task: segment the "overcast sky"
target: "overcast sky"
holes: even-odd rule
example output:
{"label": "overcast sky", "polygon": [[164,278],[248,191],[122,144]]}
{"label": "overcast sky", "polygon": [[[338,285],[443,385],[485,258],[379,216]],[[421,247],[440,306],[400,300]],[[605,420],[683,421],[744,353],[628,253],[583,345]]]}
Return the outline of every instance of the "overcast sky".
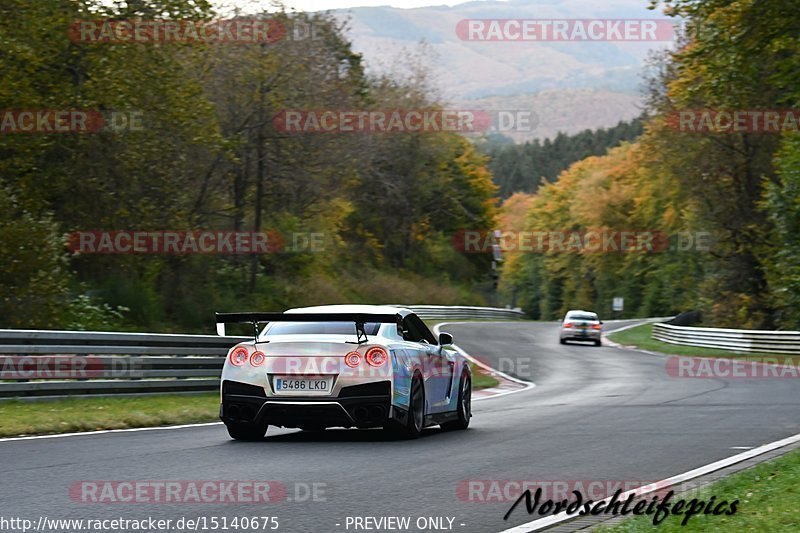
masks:
{"label": "overcast sky", "polygon": [[396,0],[392,1],[382,0],[290,0],[287,4],[306,11],[312,11],[353,7],[368,6],[382,6],[389,5],[393,7],[404,8],[410,8],[434,5],[455,5],[465,0],[447,1],[415,0]]}
{"label": "overcast sky", "polygon": [[[435,5],[455,5],[464,2],[468,0],[284,0],[285,6],[307,11],[319,11],[324,10],[366,6],[389,6],[401,8],[410,8]],[[247,7],[256,6],[266,7],[270,5],[269,0],[218,0],[217,3],[221,4],[232,5],[231,4],[240,6],[247,10]]]}

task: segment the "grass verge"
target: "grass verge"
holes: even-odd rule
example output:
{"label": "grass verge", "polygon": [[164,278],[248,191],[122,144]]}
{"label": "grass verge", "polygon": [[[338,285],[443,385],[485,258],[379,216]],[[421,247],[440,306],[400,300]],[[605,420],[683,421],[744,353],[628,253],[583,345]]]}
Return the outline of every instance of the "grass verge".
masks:
{"label": "grass verge", "polygon": [[500,381],[483,369],[474,364],[471,364],[472,376],[472,386],[473,390],[489,388],[495,387],[499,385]]}
{"label": "grass verge", "polygon": [[13,400],[0,402],[0,436],[4,437],[24,435],[64,433],[108,429],[121,429],[217,421],[219,413],[219,397],[217,393],[196,395],[158,395],[143,397],[74,398],[54,400],[32,401]]}
{"label": "grass verge", "polygon": [[701,357],[747,357],[751,358],[768,357],[775,358],[776,354],[749,352],[738,352],[720,349],[677,345],[664,342],[652,338],[653,323],[648,323],[608,335],[610,340],[621,344],[672,355],[681,355]]}
{"label": "grass verge", "polygon": [[685,527],[680,525],[684,517],[671,515],[657,526],[653,526],[651,515],[633,518],[613,527],[598,528],[598,531],[617,533],[628,532],[656,531],[660,533],[706,531],[751,531],[755,532],[800,531],[800,449],[771,461],[763,463],[720,480],[697,494],[678,496],[688,501],[694,498],[708,502],[711,496],[716,496],[715,502],[739,500],[736,513],[730,516],[694,515]]}

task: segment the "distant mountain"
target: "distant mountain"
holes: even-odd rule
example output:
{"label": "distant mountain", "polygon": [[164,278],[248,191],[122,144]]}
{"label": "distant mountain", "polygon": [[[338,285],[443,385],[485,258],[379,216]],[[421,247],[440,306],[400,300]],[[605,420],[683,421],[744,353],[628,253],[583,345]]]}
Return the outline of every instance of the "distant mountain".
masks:
{"label": "distant mountain", "polygon": [[622,119],[630,119],[639,115],[641,103],[639,93],[643,63],[649,51],[668,47],[668,42],[481,42],[460,40],[456,32],[457,23],[464,19],[639,19],[666,18],[658,12],[647,10],[648,0],[512,0],[503,2],[489,0],[455,5],[405,9],[386,7],[364,7],[334,12],[340,17],[349,19],[349,34],[355,49],[363,54],[369,69],[375,72],[396,71],[404,56],[424,40],[432,51],[428,62],[434,69],[434,78],[444,97],[451,102],[493,106],[497,109],[519,109],[519,105],[534,106],[532,110],[541,118],[540,127],[529,133],[513,135],[516,141],[554,135],[558,130],[573,133],[588,128],[612,126]]}
{"label": "distant mountain", "polygon": [[641,115],[642,111],[640,97],[633,94],[602,89],[561,89],[525,94],[494,96],[475,99],[454,100],[455,107],[488,110],[532,110],[530,131],[497,131],[518,143],[537,138],[553,138],[560,132],[572,134],[592,129],[614,126],[621,120],[628,121]]}

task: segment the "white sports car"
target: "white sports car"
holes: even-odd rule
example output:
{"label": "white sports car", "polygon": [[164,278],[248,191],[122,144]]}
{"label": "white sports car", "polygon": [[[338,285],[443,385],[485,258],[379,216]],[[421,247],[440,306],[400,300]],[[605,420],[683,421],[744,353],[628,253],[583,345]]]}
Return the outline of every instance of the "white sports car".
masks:
{"label": "white sports car", "polygon": [[[424,427],[437,424],[446,429],[467,429],[471,415],[471,372],[467,360],[449,346],[453,343],[453,336],[443,332],[436,338],[420,318],[408,309],[365,305],[338,305],[293,309],[280,313],[225,313],[216,315],[218,334],[225,335],[225,323],[253,323],[254,339],[234,346],[229,352],[222,371],[220,416],[233,439],[256,440],[263,438],[269,425],[314,430],[330,427],[385,428],[409,438],[418,438]],[[259,323],[267,326],[259,332]]]}

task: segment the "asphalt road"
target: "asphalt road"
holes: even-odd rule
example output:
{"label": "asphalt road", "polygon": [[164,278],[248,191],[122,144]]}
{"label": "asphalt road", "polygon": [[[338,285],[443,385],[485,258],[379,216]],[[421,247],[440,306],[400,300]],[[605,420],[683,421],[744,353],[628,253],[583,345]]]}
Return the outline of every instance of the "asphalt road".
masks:
{"label": "asphalt road", "polygon": [[[346,526],[348,517],[409,516],[413,524],[420,517],[450,517],[453,531],[495,532],[533,519],[518,508],[507,522],[502,519],[510,503],[464,501],[470,495],[456,492],[468,480],[659,480],[741,452],[737,447],[753,447],[800,432],[800,379],[681,379],[668,376],[664,358],[610,347],[558,344],[555,323],[480,323],[474,322],[442,328],[454,334],[456,343],[472,355],[537,385],[533,390],[474,403],[473,426],[466,432],[444,433],[435,428],[414,442],[386,441],[379,431],[330,430],[315,434],[271,428],[264,443],[231,442],[222,426],[105,434],[0,443],[0,518],[116,518],[139,519],[149,517],[168,519],[206,517],[277,516],[280,531],[366,531]],[[79,503],[70,498],[69,488],[81,480],[274,480],[286,484],[288,500],[267,504],[215,504]],[[308,488],[316,483],[317,497],[306,498]]]}

